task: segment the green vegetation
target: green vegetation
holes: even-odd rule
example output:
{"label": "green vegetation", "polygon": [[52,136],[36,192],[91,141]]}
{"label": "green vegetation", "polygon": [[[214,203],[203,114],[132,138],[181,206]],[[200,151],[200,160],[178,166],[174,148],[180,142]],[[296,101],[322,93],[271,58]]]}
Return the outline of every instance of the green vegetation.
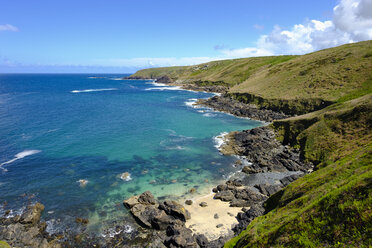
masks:
{"label": "green vegetation", "polygon": [[265,215],[255,219],[240,235],[226,243],[225,247],[321,247],[325,246],[336,247],[368,247],[372,242],[370,234],[372,229],[372,106],[372,93],[352,100],[334,104],[321,110],[305,115],[274,122],[272,126],[277,132],[278,137],[283,143],[291,145],[300,149],[304,158],[316,164],[316,171],[296,181],[281,191],[269,198],[265,207],[269,212]]}
{"label": "green vegetation", "polygon": [[7,242],[3,241],[0,240],[0,248],[11,248],[9,244]]}
{"label": "green vegetation", "polygon": [[241,83],[265,66],[270,67],[292,59],[298,56],[269,56],[267,57],[244,58],[242,59],[227,60],[215,61],[193,66],[174,67],[154,68],[141,70],[130,76],[133,78],[159,78],[163,76],[169,76],[173,81],[177,81],[181,83],[194,83],[200,81],[207,81],[215,83],[218,82],[231,86]]}

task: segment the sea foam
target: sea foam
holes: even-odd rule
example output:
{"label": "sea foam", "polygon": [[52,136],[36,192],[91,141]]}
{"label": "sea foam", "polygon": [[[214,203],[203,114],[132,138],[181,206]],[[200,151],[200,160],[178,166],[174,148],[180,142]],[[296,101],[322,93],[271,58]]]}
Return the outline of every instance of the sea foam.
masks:
{"label": "sea foam", "polygon": [[27,156],[28,156],[41,152],[40,150],[26,150],[16,154],[13,159],[10,160],[2,163],[1,162],[0,167],[3,171],[7,171],[6,169],[1,166],[3,166],[11,163],[15,161],[23,158]]}
{"label": "sea foam", "polygon": [[74,90],[70,92],[72,93],[82,93],[93,92],[108,91],[119,90],[116,88],[105,88],[103,89],[94,89],[78,90]]}
{"label": "sea foam", "polygon": [[224,133],[221,133],[217,136],[213,137],[214,143],[215,143],[215,147],[219,150],[222,146],[222,145],[226,143],[226,139],[225,136],[229,133],[225,132],[222,132]]}

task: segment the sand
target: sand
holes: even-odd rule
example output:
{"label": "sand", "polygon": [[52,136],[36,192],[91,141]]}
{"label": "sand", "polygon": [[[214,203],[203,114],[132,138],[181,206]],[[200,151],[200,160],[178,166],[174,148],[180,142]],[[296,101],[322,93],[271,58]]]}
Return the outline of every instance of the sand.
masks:
{"label": "sand", "polygon": [[[222,202],[222,201],[213,199],[214,195],[213,193],[193,199],[192,200],[194,201],[192,205],[185,205],[185,208],[189,211],[191,215],[191,219],[186,221],[186,226],[192,230],[194,234],[204,234],[210,241],[218,238],[222,235],[225,235],[232,232],[231,229],[233,225],[238,223],[236,216],[239,211],[240,213],[242,208],[238,207],[229,207],[229,202]],[[205,202],[209,205],[206,207],[202,207],[199,205],[201,202]],[[214,218],[214,214],[218,214],[218,219]],[[220,224],[224,225],[218,228],[216,227]]]}

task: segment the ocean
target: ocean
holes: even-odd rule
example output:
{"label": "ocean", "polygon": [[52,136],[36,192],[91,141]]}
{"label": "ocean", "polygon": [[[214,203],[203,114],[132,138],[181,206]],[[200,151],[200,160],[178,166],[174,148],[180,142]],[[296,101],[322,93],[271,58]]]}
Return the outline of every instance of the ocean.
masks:
{"label": "ocean", "polygon": [[[230,131],[248,129],[263,125],[262,122],[241,118],[203,108],[196,108],[192,105],[197,99],[212,97],[211,93],[195,92],[154,83],[148,80],[120,80],[127,75],[111,74],[0,74],[0,215],[9,209],[13,215],[21,212],[28,203],[40,201],[46,207],[42,217],[49,224],[48,231],[54,233],[67,228],[79,228],[74,224],[76,216],[89,219],[88,230],[105,235],[118,221],[129,233],[135,226],[127,211],[121,204],[124,199],[148,190],[161,199],[168,198],[183,199],[209,193],[212,186],[225,179],[237,170],[234,166],[235,157],[221,155],[217,148],[221,143],[220,134]],[[195,194],[188,193],[191,188],[197,189]]]}

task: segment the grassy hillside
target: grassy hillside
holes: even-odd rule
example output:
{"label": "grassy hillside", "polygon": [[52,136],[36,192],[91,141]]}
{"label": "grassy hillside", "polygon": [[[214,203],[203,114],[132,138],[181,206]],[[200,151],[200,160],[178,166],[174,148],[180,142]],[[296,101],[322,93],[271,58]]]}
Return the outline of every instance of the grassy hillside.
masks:
{"label": "grassy hillside", "polygon": [[173,83],[187,83],[200,85],[217,84],[229,87],[229,95],[238,100],[247,103],[253,103],[262,108],[283,112],[290,115],[307,113],[318,110],[338,101],[372,92],[372,41],[365,41],[323,50],[300,56],[279,56],[248,58],[230,60],[216,61],[194,66],[156,68],[140,70],[130,77],[135,78],[159,78],[167,75]]}
{"label": "grassy hillside", "polygon": [[368,247],[372,242],[370,234],[372,230],[372,107],[372,93],[355,99],[338,103],[319,111],[285,120],[277,121],[272,124],[282,142],[300,148],[304,157],[316,164],[316,171],[296,181],[270,198],[266,203],[267,214],[256,219],[237,237],[226,243],[224,247],[322,247],[326,246],[337,247]]}
{"label": "grassy hillside", "polygon": [[159,78],[163,76],[168,76],[174,81],[182,82],[183,83],[187,82],[191,83],[199,81],[222,82],[228,85],[232,86],[243,82],[258,70],[264,66],[270,66],[290,60],[298,56],[269,56],[267,57],[244,58],[242,59],[227,60],[215,61],[193,66],[186,66],[155,68],[141,70],[132,75],[131,78]]}

